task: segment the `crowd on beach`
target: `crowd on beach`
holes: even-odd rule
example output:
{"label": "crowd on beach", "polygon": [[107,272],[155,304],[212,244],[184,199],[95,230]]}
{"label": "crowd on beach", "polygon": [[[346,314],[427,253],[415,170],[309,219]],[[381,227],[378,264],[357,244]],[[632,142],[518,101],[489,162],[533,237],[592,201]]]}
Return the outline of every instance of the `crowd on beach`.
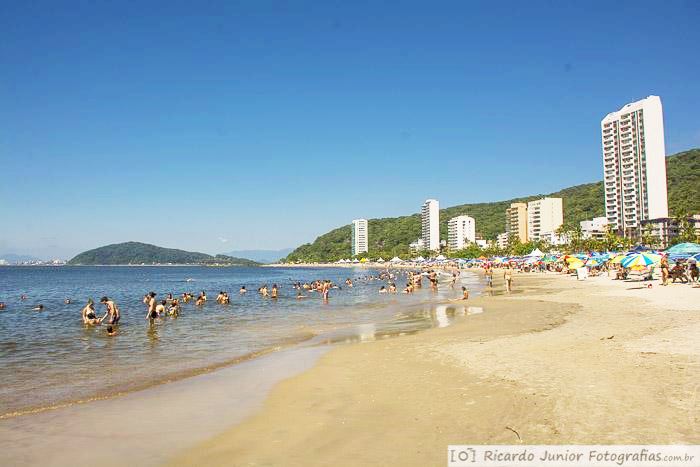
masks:
{"label": "crowd on beach", "polygon": [[[350,290],[357,282],[368,284],[376,281],[384,283],[378,289],[379,294],[399,294],[398,280],[405,279],[405,286],[399,292],[410,295],[423,288],[424,281],[427,281],[430,290],[436,292],[440,283],[440,276],[449,275],[449,281],[442,280],[450,289],[454,289],[460,276],[460,270],[455,268],[449,273],[433,268],[425,268],[414,270],[398,270],[394,271],[387,269],[376,274],[370,274],[355,278],[348,277],[341,286],[328,279],[318,279],[308,282],[294,281],[290,280],[293,297],[297,300],[312,298],[315,293],[325,303],[329,303],[332,290],[343,291],[343,286]],[[146,311],[145,318],[150,324],[155,324],[167,317],[175,319],[181,314],[183,305],[193,303],[196,309],[200,309],[205,306],[208,300],[206,291],[202,290],[197,294],[185,292],[178,296],[168,293],[161,300],[153,290],[145,294],[142,299]],[[107,335],[115,335],[123,314],[115,300],[107,296],[102,296],[98,303],[103,306],[104,315],[98,316],[94,299],[89,298],[81,310],[82,323],[87,326],[107,325]],[[292,298],[282,296],[282,287],[277,284],[268,285],[264,284],[257,289],[257,293],[261,299],[276,300],[280,298]],[[220,305],[230,305],[232,300],[228,292],[221,289],[214,300]],[[455,300],[467,300],[470,294],[466,287],[461,287],[462,295]],[[45,306],[40,303],[31,307],[33,311],[45,311]],[[241,297],[249,292],[245,285],[241,285],[238,292]],[[21,294],[20,301],[25,301],[29,298],[26,294]],[[72,299],[66,298],[63,304],[72,305]],[[0,311],[6,308],[6,304],[0,301]]]}

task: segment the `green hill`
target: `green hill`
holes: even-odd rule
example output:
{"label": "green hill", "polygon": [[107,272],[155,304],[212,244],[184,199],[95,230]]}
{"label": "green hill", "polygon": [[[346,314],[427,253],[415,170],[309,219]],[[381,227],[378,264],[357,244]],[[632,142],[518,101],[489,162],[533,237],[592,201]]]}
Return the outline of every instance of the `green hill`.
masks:
{"label": "green hill", "polygon": [[[441,226],[441,238],[447,238],[447,222],[450,218],[464,214],[475,218],[478,233],[485,239],[494,239],[500,233],[505,231],[505,210],[512,202],[529,201],[546,196],[559,197],[563,199],[565,225],[574,225],[583,220],[604,215],[604,197],[602,181],[566,188],[553,193],[536,195],[495,202],[458,205],[440,210]],[[669,201],[669,209],[671,213],[682,212],[693,213],[700,212],[700,198],[697,193],[700,186],[700,149],[693,149],[667,157],[667,170]],[[408,245],[420,236],[421,231],[419,214],[394,218],[369,219],[368,223],[369,247],[369,256],[391,257],[408,253]],[[320,236],[312,243],[303,245],[294,250],[285,261],[332,261],[349,257],[351,249],[351,226],[345,225]]]}
{"label": "green hill", "polygon": [[103,265],[180,264],[240,266],[256,266],[260,264],[250,260],[223,255],[212,256],[207,254],[159,247],[154,245],[136,242],[127,242],[104,246],[81,253],[70,260],[67,264],[74,265]]}

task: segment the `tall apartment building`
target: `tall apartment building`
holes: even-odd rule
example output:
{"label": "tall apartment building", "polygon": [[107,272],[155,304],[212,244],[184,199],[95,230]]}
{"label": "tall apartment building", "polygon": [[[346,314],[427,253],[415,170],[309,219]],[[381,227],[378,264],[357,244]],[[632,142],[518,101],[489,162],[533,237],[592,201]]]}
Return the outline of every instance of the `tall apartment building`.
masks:
{"label": "tall apartment building", "polygon": [[354,256],[359,254],[368,252],[368,221],[365,219],[356,219],[352,221],[352,234],[351,238],[352,250],[352,255]]}
{"label": "tall apartment building", "polygon": [[427,199],[421,209],[422,231],[422,238],[425,248],[432,251],[439,251],[440,247],[439,230],[439,202],[434,199]]}
{"label": "tall apartment building", "polygon": [[497,235],[497,237],[496,244],[499,249],[505,249],[508,245],[509,238],[509,234],[506,232]]}
{"label": "tall apartment building", "polygon": [[532,201],[527,203],[528,233],[529,240],[537,241],[543,238],[551,238],[551,236],[563,223],[563,207],[562,198],[548,198]]}
{"label": "tall apartment building", "polygon": [[518,238],[522,244],[529,240],[528,229],[527,204],[523,203],[512,203],[509,208],[506,209],[506,233],[508,237],[513,236]]}
{"label": "tall apartment building", "polygon": [[664,136],[663,115],[661,101],[658,96],[650,96],[642,100],[627,104],[618,111],[608,114],[601,122],[606,217],[612,230],[621,234],[636,235],[642,221],[668,217],[667,187]]}
{"label": "tall apartment building", "polygon": [[476,242],[476,236],[475,221],[471,216],[462,215],[452,218],[448,222],[448,240],[447,244],[450,251],[455,251],[463,249],[470,243]]}

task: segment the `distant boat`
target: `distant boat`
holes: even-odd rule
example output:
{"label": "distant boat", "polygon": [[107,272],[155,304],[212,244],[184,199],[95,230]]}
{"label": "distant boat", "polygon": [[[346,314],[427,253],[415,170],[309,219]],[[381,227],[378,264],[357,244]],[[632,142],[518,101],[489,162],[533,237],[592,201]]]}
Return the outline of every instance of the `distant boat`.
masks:
{"label": "distant boat", "polygon": [[191,278],[188,278],[184,281],[188,282],[192,282],[196,279]]}

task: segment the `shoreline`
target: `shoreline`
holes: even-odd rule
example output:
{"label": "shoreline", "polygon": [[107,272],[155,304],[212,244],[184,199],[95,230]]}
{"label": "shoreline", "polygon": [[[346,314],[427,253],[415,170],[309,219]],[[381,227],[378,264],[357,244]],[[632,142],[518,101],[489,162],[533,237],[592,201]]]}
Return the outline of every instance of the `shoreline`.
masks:
{"label": "shoreline", "polygon": [[[311,369],[277,384],[258,413],[176,458],[171,465],[227,464],[294,465],[434,465],[443,462],[449,444],[700,444],[700,409],[697,403],[700,375],[700,330],[692,288],[677,287],[646,289],[633,284],[597,278],[581,282],[559,275],[522,274],[515,277],[516,288],[525,290],[520,294],[478,297],[468,305],[484,307],[484,312],[450,326],[396,339],[331,348]],[[501,290],[503,280],[496,280],[495,289]]]}

